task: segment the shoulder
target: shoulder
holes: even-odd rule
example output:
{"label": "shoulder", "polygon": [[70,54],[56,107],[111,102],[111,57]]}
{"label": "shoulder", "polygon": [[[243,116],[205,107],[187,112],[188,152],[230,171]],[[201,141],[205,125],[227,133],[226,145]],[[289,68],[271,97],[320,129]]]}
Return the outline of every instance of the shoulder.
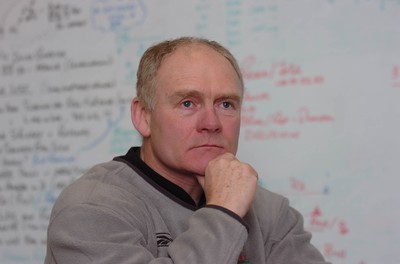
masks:
{"label": "shoulder", "polygon": [[139,177],[130,167],[121,162],[113,161],[107,162],[96,165],[90,169],[83,175],[74,181],[61,192],[54,204],[50,221],[54,220],[61,212],[66,212],[76,210],[76,208],[87,209],[87,214],[95,210],[101,210],[123,218],[123,213],[141,210],[144,206],[141,196],[138,191],[140,187],[136,186],[135,183]]}
{"label": "shoulder", "polygon": [[261,226],[266,228],[268,230],[273,230],[278,223],[283,214],[285,214],[289,208],[289,202],[287,198],[279,194],[270,191],[262,187],[258,187],[257,190],[255,200],[253,204],[252,211],[254,215],[257,219]]}
{"label": "shoulder", "polygon": [[89,248],[94,243],[105,244],[99,242],[106,238],[112,238],[119,243],[123,241],[134,244],[138,241],[147,243],[150,235],[154,233],[152,222],[149,221],[153,209],[146,198],[144,181],[134,170],[124,163],[116,161],[112,161],[96,165],[62,191],[53,207],[48,227],[48,243],[54,247],[68,245],[73,245],[77,243],[86,243]]}
{"label": "shoulder", "polygon": [[289,202],[287,198],[279,194],[270,191],[264,188],[259,186],[257,190],[256,196],[254,204],[255,209],[261,211],[260,213],[266,210],[269,212],[278,212],[288,207],[289,206]]}
{"label": "shoulder", "polygon": [[[88,201],[94,195],[104,194],[105,195],[109,195],[112,193],[106,191],[103,189],[108,189],[110,191],[113,189],[118,189],[119,185],[123,184],[123,178],[122,174],[127,173],[123,171],[128,169],[128,166],[123,163],[114,161],[109,161],[109,162],[98,164],[91,168],[84,174],[75,180],[61,192],[56,203],[59,204],[67,203],[67,204],[83,202]],[[98,192],[102,190],[105,192]]]}
{"label": "shoulder", "polygon": [[277,193],[268,190],[262,187],[258,187],[255,200],[253,206],[253,211],[258,220],[261,226],[261,228],[268,232],[279,229],[286,223],[294,221],[298,221],[293,218],[297,218],[296,214],[297,212],[291,207],[287,198]]}
{"label": "shoulder", "polygon": [[272,192],[261,187],[258,187],[256,197],[253,208],[253,211],[264,234],[268,234],[273,239],[281,240],[290,230],[299,230],[303,228],[303,217],[297,210],[290,206],[289,200],[285,197],[279,194]]}

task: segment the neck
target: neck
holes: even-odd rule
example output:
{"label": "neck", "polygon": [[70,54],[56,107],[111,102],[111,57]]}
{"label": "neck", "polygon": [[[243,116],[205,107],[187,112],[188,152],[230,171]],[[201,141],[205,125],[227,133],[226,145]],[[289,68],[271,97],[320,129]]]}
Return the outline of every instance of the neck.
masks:
{"label": "neck", "polygon": [[176,185],[183,189],[193,200],[198,206],[203,193],[203,188],[199,183],[195,175],[183,175],[178,173],[174,174],[169,173],[164,170],[156,165],[157,163],[153,162],[151,156],[146,154],[146,150],[142,145],[140,152],[140,158],[157,173],[171,182]]}

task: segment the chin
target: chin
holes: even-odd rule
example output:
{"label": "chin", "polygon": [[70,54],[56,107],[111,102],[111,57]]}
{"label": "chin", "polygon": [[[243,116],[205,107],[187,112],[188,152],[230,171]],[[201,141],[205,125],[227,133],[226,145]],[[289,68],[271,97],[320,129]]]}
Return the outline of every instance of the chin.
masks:
{"label": "chin", "polygon": [[204,175],[205,173],[205,171],[210,161],[214,159],[221,154],[215,154],[213,155],[207,155],[199,156],[195,158],[191,159],[188,162],[193,169],[191,170],[195,172],[197,173],[195,174]]}
{"label": "chin", "polygon": [[227,152],[226,150],[222,149],[213,149],[215,150],[210,150],[202,151],[196,154],[195,157],[195,161],[200,162],[205,162],[207,165],[208,163],[208,162],[223,154]]}
{"label": "chin", "polygon": [[188,164],[193,168],[196,173],[204,174],[205,170],[208,165],[209,162],[219,156],[227,152],[227,150],[223,148],[209,147],[201,147],[203,148],[199,148],[191,149],[190,151],[186,153],[185,157],[187,164]]}

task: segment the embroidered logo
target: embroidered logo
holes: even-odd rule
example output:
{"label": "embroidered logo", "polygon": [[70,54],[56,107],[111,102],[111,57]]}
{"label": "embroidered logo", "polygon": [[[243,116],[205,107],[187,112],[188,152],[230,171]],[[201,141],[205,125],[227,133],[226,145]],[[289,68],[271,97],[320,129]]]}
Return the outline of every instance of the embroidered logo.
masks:
{"label": "embroidered logo", "polygon": [[243,249],[239,256],[239,258],[237,263],[240,264],[250,264],[250,262],[248,258],[247,258],[245,253],[245,249]]}
{"label": "embroidered logo", "polygon": [[170,234],[169,233],[161,232],[160,233],[156,233],[157,245],[157,247],[168,247],[171,242],[173,241]]}
{"label": "embroidered logo", "polygon": [[239,257],[238,264],[249,264],[250,263],[249,260],[244,257],[244,258]]}

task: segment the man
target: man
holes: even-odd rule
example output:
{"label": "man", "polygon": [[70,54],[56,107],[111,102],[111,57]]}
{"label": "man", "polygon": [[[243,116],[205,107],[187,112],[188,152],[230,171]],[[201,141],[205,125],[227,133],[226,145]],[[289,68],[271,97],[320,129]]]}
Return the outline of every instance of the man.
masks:
{"label": "man", "polygon": [[53,209],[48,231],[48,245],[45,263],[114,263],[140,264],[149,263],[219,263],[270,263],[325,263],[322,256],[310,243],[311,235],[304,231],[301,215],[289,206],[286,199],[257,186],[257,173],[250,165],[240,162],[236,157],[240,126],[240,114],[243,95],[243,81],[236,61],[229,51],[217,43],[203,39],[186,37],[160,43],[148,49],[141,59],[137,75],[137,97],[133,99],[131,107],[132,122],[143,138],[142,146],[131,148],[126,155],[96,166],[63,191]]}

